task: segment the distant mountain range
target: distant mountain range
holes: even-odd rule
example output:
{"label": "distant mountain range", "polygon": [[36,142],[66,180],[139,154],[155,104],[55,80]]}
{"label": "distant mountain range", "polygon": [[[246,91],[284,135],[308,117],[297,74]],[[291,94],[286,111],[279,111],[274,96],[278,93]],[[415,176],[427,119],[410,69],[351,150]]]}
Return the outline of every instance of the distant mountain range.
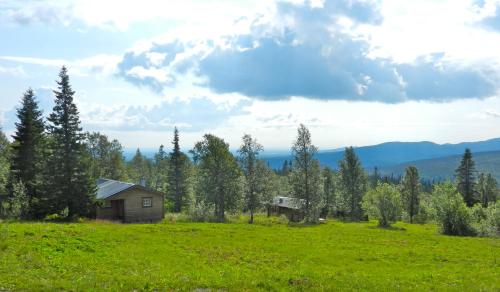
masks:
{"label": "distant mountain range", "polygon": [[[430,179],[444,179],[452,177],[455,169],[457,166],[461,156],[466,148],[470,148],[477,165],[478,170],[493,173],[500,181],[500,138],[490,139],[490,140],[474,142],[466,142],[455,144],[439,144],[427,141],[419,142],[389,142],[370,146],[354,147],[357,154],[366,170],[371,172],[375,166],[379,168],[382,173],[388,175],[392,174],[399,175],[403,173],[405,167],[411,164],[417,166],[421,172],[421,176]],[[336,169],[338,165],[338,161],[342,159],[344,154],[343,149],[335,149],[331,150],[324,150],[317,153],[316,157],[323,166],[328,166]],[[262,153],[261,158],[267,161],[270,167],[274,169],[281,168],[285,160],[292,160],[291,154],[284,151],[270,151]],[[156,149],[141,149],[142,153],[151,159],[156,151]],[[127,149],[123,152],[127,160],[131,159],[135,153],[135,149]]]}
{"label": "distant mountain range", "polygon": [[[389,142],[371,146],[354,147],[357,154],[360,158],[364,167],[368,170],[372,169],[376,166],[380,168],[402,164],[406,162],[464,154],[465,148],[470,148],[473,154],[479,152],[500,151],[500,138],[490,139],[490,140],[475,142],[466,142],[455,144],[439,144],[427,141],[421,142]],[[333,168],[337,168],[339,160],[343,158],[344,150],[331,150],[329,151],[320,151],[316,156],[322,165],[329,166]],[[269,165],[273,168],[281,168],[285,160],[291,160],[292,156],[289,154],[285,155],[273,155],[271,156],[263,155],[263,158],[268,161]]]}

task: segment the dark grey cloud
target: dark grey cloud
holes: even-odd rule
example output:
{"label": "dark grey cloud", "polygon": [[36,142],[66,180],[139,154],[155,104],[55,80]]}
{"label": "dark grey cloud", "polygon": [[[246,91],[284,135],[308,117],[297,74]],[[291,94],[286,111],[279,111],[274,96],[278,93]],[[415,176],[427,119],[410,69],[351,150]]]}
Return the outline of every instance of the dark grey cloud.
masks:
{"label": "dark grey cloud", "polygon": [[[285,99],[294,96],[327,100],[357,100],[393,103],[415,100],[445,101],[464,98],[482,98],[495,94],[497,87],[480,68],[465,67],[447,62],[443,53],[419,59],[410,64],[397,64],[387,59],[369,57],[370,47],[366,40],[358,39],[345,32],[339,22],[340,17],[348,17],[357,25],[361,23],[378,24],[383,21],[376,1],[326,1],[323,8],[279,2],[275,19],[267,22],[259,18],[254,21],[249,33],[224,38],[224,45],[216,45],[208,39],[203,44],[203,50],[195,50],[199,44],[175,41],[165,44],[154,44],[149,50],[142,53],[127,53],[119,66],[119,75],[136,85],[147,86],[158,93],[176,84],[176,77],[191,72],[206,81],[200,84],[217,93],[239,93],[249,97],[265,100]],[[139,76],[129,74],[135,66],[149,70],[165,70],[172,77],[162,80],[149,75]],[[160,64],[151,64],[148,53],[164,53],[168,57]]]}

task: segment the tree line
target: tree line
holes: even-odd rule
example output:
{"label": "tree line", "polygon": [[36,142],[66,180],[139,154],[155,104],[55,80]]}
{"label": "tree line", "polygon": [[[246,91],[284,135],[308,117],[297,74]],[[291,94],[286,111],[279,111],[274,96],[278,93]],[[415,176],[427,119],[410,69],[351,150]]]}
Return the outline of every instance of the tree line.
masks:
{"label": "tree line", "polygon": [[332,217],[353,221],[377,219],[382,227],[399,220],[420,223],[430,220],[440,221],[444,233],[461,235],[470,234],[498,234],[500,209],[497,202],[497,183],[491,174],[477,174],[471,152],[467,148],[456,171],[456,182],[434,183],[421,180],[417,167],[409,166],[402,177],[387,176],[381,177],[376,167],[372,175],[366,172],[353,147],[347,147],[337,169],[322,166],[315,156],[319,148],[313,145],[310,131],[302,123],[298,128],[296,138],[291,148],[293,159],[285,161],[281,169],[273,170],[259,156],[264,148],[255,138],[247,134],[242,137],[241,145],[234,156],[229,149],[229,145],[221,138],[211,134],[204,135],[187,154],[181,151],[179,144],[180,134],[176,127],[170,149],[162,144],[152,159],[146,158],[138,148],[130,162],[125,160],[121,143],[97,132],[83,132],[67,70],[64,66],[59,73],[52,112],[44,119],[33,90],[28,89],[24,94],[17,112],[18,120],[11,144],[0,130],[0,216],[7,218],[40,219],[56,215],[63,218],[92,217],[95,205],[100,203],[95,198],[97,178],[106,178],[142,184],[166,194],[165,204],[169,211],[187,213],[195,220],[214,220],[223,223],[227,213],[248,212],[252,224],[255,213],[259,212],[277,196],[291,197],[300,209],[306,223],[316,223],[321,218]]}

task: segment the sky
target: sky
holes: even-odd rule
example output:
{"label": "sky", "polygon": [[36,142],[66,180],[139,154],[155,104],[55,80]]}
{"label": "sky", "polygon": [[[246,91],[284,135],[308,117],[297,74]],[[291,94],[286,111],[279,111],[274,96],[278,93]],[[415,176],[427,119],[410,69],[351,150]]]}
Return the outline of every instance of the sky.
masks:
{"label": "sky", "polygon": [[500,136],[500,0],[359,0],[241,0],[98,1],[0,0],[0,125],[7,134],[13,134],[16,120],[15,111],[22,95],[29,87],[33,88],[46,115],[53,107],[53,91],[60,67],[67,65],[84,131],[98,131],[118,140],[127,148],[156,148],[161,144],[170,145],[174,126],[180,129],[182,148],[189,149],[207,132],[225,139],[233,149],[238,147],[244,133],[252,134],[267,149],[289,149],[295,138],[298,125],[302,122],[311,130],[313,144],[324,150],[352,145],[360,146],[392,141],[429,141],[447,143],[484,140]]}

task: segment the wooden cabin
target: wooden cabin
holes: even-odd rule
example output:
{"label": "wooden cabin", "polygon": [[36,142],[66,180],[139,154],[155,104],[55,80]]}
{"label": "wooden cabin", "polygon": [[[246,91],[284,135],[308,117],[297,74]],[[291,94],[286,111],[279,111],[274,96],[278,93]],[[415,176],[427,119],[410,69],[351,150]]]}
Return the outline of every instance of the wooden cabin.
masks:
{"label": "wooden cabin", "polygon": [[141,185],[106,179],[99,179],[97,182],[97,199],[102,202],[96,208],[96,219],[120,221],[128,223],[139,222],[153,222],[162,220],[164,217],[164,195],[161,193]]}
{"label": "wooden cabin", "polygon": [[300,207],[298,203],[295,199],[288,197],[278,196],[273,199],[273,201],[267,205],[267,216],[275,215],[273,216],[279,216],[283,214],[287,217],[289,221],[298,222],[304,219],[304,214]]}

